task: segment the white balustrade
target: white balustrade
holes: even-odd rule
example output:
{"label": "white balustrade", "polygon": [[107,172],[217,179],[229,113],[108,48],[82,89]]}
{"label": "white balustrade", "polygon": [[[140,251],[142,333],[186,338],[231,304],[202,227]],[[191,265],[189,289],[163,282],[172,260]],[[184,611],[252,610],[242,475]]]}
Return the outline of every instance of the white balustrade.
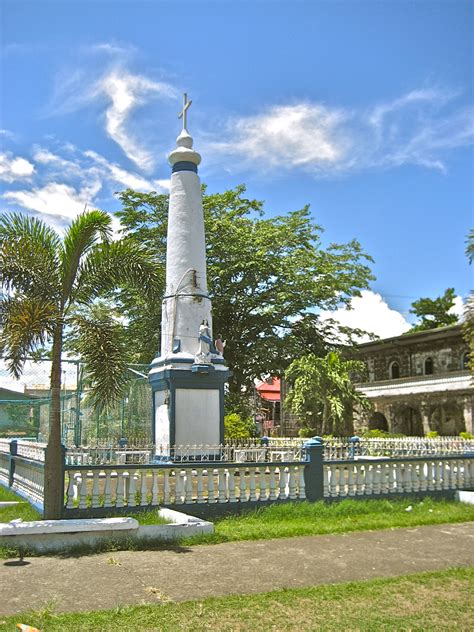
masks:
{"label": "white balustrade", "polygon": [[231,503],[237,502],[237,498],[235,492],[235,470],[231,467],[227,472],[227,485],[228,501]]}
{"label": "white balustrade", "polygon": [[9,467],[10,463],[9,454],[7,453],[0,452],[0,482],[7,486],[9,485]]}
{"label": "white balustrade", "polygon": [[323,497],[333,497],[383,495],[389,495],[395,493],[413,493],[431,491],[445,491],[457,489],[468,489],[473,483],[473,463],[472,459],[433,457],[425,459],[409,460],[386,460],[379,462],[361,460],[343,464],[335,462],[323,464]]}
{"label": "white balustrade", "polygon": [[0,438],[0,455],[3,454],[10,454],[10,446],[11,440],[9,439],[4,438]]}
{"label": "white balustrade", "polygon": [[43,502],[44,484],[44,472],[43,468],[27,461],[18,460],[15,464],[15,469],[13,479],[12,489],[19,492],[23,495],[41,504]]}
{"label": "white balustrade", "polygon": [[[104,499],[104,507],[110,507],[111,505],[112,492],[111,489],[111,478],[112,472],[109,470],[107,470],[105,476]],[[97,478],[99,478],[98,475]]]}
{"label": "white balustrade", "polygon": [[42,443],[38,443],[22,440],[17,440],[17,455],[27,459],[40,462],[44,462],[45,456],[46,444]]}
{"label": "white balustrade", "polygon": [[259,474],[259,500],[262,501],[266,501],[267,499],[267,487],[265,473],[265,468],[261,466]]}
{"label": "white balustrade", "polygon": [[269,463],[265,465],[252,465],[246,464],[242,466],[207,468],[187,464],[178,468],[156,466],[121,469],[110,466],[90,468],[82,466],[69,466],[67,472],[66,509],[89,509],[116,507],[151,507],[160,505],[183,504],[245,503],[249,501],[260,502],[305,499],[304,463],[285,466]]}

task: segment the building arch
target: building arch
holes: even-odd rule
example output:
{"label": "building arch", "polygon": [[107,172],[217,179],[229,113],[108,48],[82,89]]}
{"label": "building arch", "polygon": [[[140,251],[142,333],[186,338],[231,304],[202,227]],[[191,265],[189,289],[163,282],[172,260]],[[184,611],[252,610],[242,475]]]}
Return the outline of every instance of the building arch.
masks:
{"label": "building arch", "polygon": [[424,364],[424,374],[426,375],[430,375],[434,373],[434,367],[433,358],[429,357],[425,359]]}
{"label": "building arch", "polygon": [[442,436],[450,436],[457,435],[461,432],[465,431],[466,427],[462,407],[457,402],[449,401],[435,403],[430,412],[430,428],[436,431]]}
{"label": "building arch", "polygon": [[389,369],[389,373],[390,379],[396,379],[400,378],[400,363],[396,360],[392,360],[394,361],[390,362]]}
{"label": "building arch", "polygon": [[368,418],[368,430],[380,430],[389,431],[387,418],[380,412],[375,412]]}
{"label": "building arch", "polygon": [[422,420],[420,412],[417,408],[407,405],[398,405],[394,407],[392,418],[392,425],[391,432],[400,433],[409,436],[423,436],[424,434]]}

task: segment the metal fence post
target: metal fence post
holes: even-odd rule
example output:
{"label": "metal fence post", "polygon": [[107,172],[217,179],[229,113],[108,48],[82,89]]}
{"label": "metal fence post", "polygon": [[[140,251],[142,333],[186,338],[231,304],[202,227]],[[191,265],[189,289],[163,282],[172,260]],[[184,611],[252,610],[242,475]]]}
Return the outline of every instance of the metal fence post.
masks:
{"label": "metal fence post", "polygon": [[306,496],[309,501],[317,501],[323,499],[323,460],[324,442],[321,437],[314,437],[303,444],[306,458],[306,463],[304,473]]}
{"label": "metal fence post", "polygon": [[349,458],[353,460],[354,460],[356,456],[359,456],[360,440],[359,436],[354,436],[350,438],[349,454]]}
{"label": "metal fence post", "polygon": [[14,480],[15,464],[15,458],[14,458],[17,454],[18,445],[16,440],[11,440],[10,443],[9,469],[9,484],[10,489],[13,485]]}

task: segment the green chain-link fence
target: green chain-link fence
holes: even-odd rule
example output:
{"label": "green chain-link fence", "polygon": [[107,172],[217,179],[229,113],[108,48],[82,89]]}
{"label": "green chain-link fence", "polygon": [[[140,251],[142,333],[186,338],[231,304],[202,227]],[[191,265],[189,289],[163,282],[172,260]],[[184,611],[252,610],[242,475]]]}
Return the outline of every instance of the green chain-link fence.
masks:
{"label": "green chain-link fence", "polygon": [[[148,365],[130,365],[126,371],[127,382],[123,397],[109,411],[99,411],[89,403],[88,390],[84,385],[84,373],[82,363],[76,360],[62,359],[61,413],[63,443],[68,446],[95,443],[114,443],[123,436],[131,442],[146,442],[151,440],[152,413],[151,390],[147,381]],[[9,437],[29,437],[41,440],[47,440],[49,425],[50,394],[49,381],[51,369],[51,361],[47,358],[27,360],[22,374],[18,380],[13,379],[7,369],[5,361],[0,357],[0,436]]]}

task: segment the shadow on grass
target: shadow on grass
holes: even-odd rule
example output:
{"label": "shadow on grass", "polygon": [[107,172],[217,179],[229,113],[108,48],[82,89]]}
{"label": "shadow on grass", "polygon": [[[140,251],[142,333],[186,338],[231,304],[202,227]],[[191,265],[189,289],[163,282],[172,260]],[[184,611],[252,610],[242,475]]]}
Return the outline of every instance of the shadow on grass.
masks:
{"label": "shadow on grass", "polygon": [[83,544],[71,547],[55,553],[42,553],[42,555],[53,555],[63,559],[72,558],[78,558],[83,556],[122,551],[161,551],[166,550],[178,553],[192,553],[192,549],[187,546],[182,546],[179,541],[148,540],[131,539],[113,540],[106,540],[95,544],[87,545]]}
{"label": "shadow on grass", "polygon": [[[0,549],[0,554],[3,559],[8,559],[2,564],[5,566],[18,566],[31,564],[23,559],[25,558],[45,557],[52,556],[64,559],[77,558],[104,553],[123,551],[171,551],[175,553],[192,553],[193,549],[183,543],[179,540],[171,541],[165,541],[157,539],[145,539],[123,538],[121,539],[104,539],[103,541],[92,544],[81,544],[69,546],[63,549],[54,551],[41,551],[28,547],[20,547],[4,549]],[[19,558],[19,560],[14,560],[11,558]]]}
{"label": "shadow on grass", "polygon": [[31,562],[27,561],[22,558],[18,559],[20,560],[11,560],[4,562],[3,566],[10,566],[14,567],[21,566],[26,566],[31,564]]}

